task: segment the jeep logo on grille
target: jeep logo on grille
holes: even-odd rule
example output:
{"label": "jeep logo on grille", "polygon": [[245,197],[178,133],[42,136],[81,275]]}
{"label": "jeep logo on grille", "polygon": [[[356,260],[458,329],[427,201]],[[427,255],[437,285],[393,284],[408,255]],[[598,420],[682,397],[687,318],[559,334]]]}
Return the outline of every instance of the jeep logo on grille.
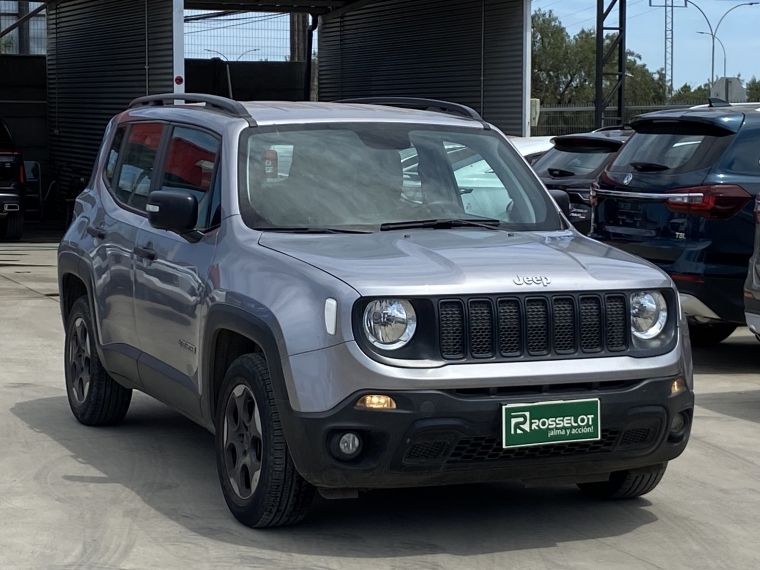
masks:
{"label": "jeep logo on grille", "polygon": [[544,276],[522,276],[518,275],[514,280],[515,285],[543,285],[544,287],[548,286],[551,282],[549,278]]}

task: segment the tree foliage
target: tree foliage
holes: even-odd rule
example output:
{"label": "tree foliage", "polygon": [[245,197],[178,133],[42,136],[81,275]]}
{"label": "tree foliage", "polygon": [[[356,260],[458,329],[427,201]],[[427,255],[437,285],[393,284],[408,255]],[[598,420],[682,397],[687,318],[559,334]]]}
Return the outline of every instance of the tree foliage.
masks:
{"label": "tree foliage", "polygon": [[[571,37],[554,12],[539,9],[532,14],[532,96],[540,99],[543,105],[592,105],[595,98],[596,50],[596,32],[592,29],[582,29]],[[628,101],[640,103],[662,103],[666,101],[665,77],[662,69],[653,72],[643,63],[640,55],[628,50],[626,54],[626,97]],[[617,71],[617,55],[613,54],[605,68],[610,73]],[[617,78],[608,75],[605,81],[605,93],[609,92]],[[607,35],[604,40],[605,52],[609,50],[614,40],[615,35]]]}
{"label": "tree foliage", "polygon": [[754,75],[746,84],[747,97],[749,102],[760,102],[760,82]]}

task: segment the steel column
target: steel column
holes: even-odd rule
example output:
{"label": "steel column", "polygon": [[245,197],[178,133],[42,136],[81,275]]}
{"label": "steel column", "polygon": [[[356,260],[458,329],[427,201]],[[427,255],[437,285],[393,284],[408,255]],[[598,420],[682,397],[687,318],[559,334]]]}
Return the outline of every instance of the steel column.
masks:
{"label": "steel column", "polygon": [[[595,108],[595,128],[602,128],[607,121],[615,125],[624,122],[625,112],[625,86],[627,55],[626,50],[626,10],[627,0],[597,0],[596,49],[596,85]],[[605,117],[604,111],[617,95],[617,114],[613,117]],[[605,67],[612,57],[617,49],[617,71],[606,71]],[[617,5],[617,25],[606,26],[605,23]],[[608,49],[605,49],[605,32],[616,32],[617,34]],[[604,80],[613,77],[609,91]]]}

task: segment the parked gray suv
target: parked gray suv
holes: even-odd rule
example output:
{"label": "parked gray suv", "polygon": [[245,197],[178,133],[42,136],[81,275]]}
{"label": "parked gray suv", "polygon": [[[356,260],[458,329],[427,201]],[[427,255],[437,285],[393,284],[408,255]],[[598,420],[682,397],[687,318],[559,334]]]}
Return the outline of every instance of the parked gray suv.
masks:
{"label": "parked gray suv", "polygon": [[169,94],[140,98],[108,125],[91,182],[76,202],[75,217],[60,246],[58,259],[61,306],[65,330],[65,373],[68,398],[74,415],[85,425],[115,424],[125,418],[133,389],[144,391],[215,433],[218,473],[226,502],[236,518],[252,527],[287,525],[303,519],[316,489],[326,498],[349,498],[363,490],[509,480],[577,486],[596,498],[632,498],[649,492],[660,482],[668,462],[681,454],[689,438],[694,400],[688,331],[671,278],[649,263],[580,235],[502,133],[465,106],[425,100],[360,100],[332,103],[241,103],[213,96]]}

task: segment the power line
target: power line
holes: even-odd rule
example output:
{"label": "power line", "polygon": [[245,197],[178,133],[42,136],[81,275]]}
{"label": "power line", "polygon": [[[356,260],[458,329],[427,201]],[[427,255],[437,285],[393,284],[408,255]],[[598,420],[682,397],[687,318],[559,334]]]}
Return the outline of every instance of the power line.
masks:
{"label": "power line", "polygon": [[210,27],[198,30],[188,31],[184,34],[187,35],[208,32],[216,30],[224,29],[242,26],[253,23],[262,22],[268,20],[276,19],[288,16],[288,14],[273,14],[265,16],[248,18],[244,21],[239,23],[221,26]]}

